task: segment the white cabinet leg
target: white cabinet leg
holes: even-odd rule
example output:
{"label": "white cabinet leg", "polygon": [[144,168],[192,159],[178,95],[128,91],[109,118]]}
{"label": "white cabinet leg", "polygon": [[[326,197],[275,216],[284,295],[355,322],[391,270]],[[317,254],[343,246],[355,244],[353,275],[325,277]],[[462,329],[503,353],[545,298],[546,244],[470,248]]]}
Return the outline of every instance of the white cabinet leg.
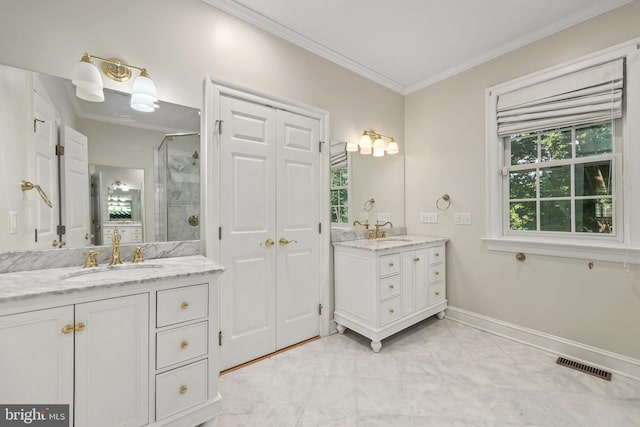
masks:
{"label": "white cabinet leg", "polygon": [[337,324],[337,332],[342,335],[346,331],[346,327],[340,324]]}
{"label": "white cabinet leg", "polygon": [[444,310],[442,311],[437,314],[437,318],[440,320],[443,320],[445,317],[445,312]]}
{"label": "white cabinet leg", "polygon": [[371,341],[371,347],[374,353],[379,353],[381,349],[382,345],[381,341]]}

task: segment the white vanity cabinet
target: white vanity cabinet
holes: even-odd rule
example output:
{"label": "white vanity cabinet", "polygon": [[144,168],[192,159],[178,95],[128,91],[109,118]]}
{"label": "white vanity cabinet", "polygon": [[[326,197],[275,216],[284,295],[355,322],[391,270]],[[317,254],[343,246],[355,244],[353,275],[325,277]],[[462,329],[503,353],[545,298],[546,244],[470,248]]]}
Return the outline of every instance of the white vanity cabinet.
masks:
{"label": "white vanity cabinet", "polygon": [[[179,277],[154,277],[122,283],[102,281],[91,283],[91,274],[86,274],[87,284],[72,282],[73,290],[59,291],[12,300],[0,300],[0,399],[3,404],[70,404],[70,425],[78,427],[149,426],[184,426],[209,425],[220,411],[220,396],[218,392],[218,346],[211,334],[217,335],[218,297],[217,274],[223,271],[221,266],[215,273],[197,274],[191,277],[189,260],[179,268]],[[150,275],[157,269],[141,267],[136,271]],[[204,257],[190,257],[203,264]],[[125,276],[133,274],[123,270]]]}
{"label": "white vanity cabinet", "polygon": [[394,239],[374,241],[354,241],[334,243],[335,319],[339,333],[343,333],[347,327],[371,339],[371,346],[374,352],[379,352],[382,346],[381,340],[435,314],[442,320],[447,304],[445,282],[445,239],[429,238],[418,236],[403,236],[403,239]]}
{"label": "white vanity cabinet", "polygon": [[0,341],[3,345],[1,370],[4,385],[0,389],[0,400],[4,403],[34,404],[57,403],[73,403],[70,409],[71,425],[105,427],[120,425],[141,426],[148,424],[147,400],[149,331],[148,326],[148,294],[140,294],[0,317]]}

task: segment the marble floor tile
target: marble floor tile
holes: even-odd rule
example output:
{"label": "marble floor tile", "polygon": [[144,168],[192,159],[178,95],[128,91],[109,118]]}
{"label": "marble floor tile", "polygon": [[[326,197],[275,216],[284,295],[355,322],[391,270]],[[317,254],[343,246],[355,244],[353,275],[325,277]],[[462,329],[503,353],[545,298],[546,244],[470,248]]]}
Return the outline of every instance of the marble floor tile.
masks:
{"label": "marble floor tile", "polygon": [[381,353],[371,352],[369,340],[349,330],[344,335],[334,334],[220,376],[221,412],[214,426],[304,427],[309,426],[335,427],[382,426],[412,427],[433,426],[485,426],[640,427],[640,382],[615,374],[610,382],[557,365],[557,356],[543,350],[485,332],[452,320],[431,318],[384,340]]}

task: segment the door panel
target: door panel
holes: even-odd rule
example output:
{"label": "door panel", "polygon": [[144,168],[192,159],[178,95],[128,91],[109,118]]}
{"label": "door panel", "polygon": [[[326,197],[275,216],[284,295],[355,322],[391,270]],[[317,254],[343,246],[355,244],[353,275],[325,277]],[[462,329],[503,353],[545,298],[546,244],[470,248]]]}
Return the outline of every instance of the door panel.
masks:
{"label": "door panel", "polygon": [[25,179],[39,185],[53,204],[52,208],[46,205],[36,190],[29,191],[24,195],[29,201],[29,229],[37,239],[32,248],[52,248],[51,242],[58,239],[56,227],[58,223],[58,194],[57,177],[58,173],[57,158],[55,152],[55,147],[57,143],[57,134],[56,113],[51,103],[34,89],[33,94],[33,111],[34,125],[32,137],[32,144],[30,169]]}
{"label": "door panel", "polygon": [[284,238],[292,242],[286,245],[278,244],[276,276],[277,290],[277,348],[282,348],[319,335],[319,281],[320,237],[318,226],[320,219],[319,207],[320,187],[319,176],[320,156],[317,149],[320,125],[318,120],[285,111],[278,110],[278,146],[277,169],[278,176],[277,189],[277,216],[278,240]]}
{"label": "door panel", "polygon": [[275,351],[275,246],[264,245],[267,239],[275,239],[275,169],[273,163],[275,156],[275,112],[272,108],[223,96],[221,102],[222,133],[220,137],[220,174],[221,178],[220,199],[220,218],[222,229],[220,247],[220,262],[228,268],[221,277],[221,291],[220,318],[223,341],[221,352],[221,369],[226,369]]}
{"label": "door panel", "polygon": [[63,205],[62,225],[66,226],[65,244],[70,247],[79,247],[91,245],[90,235],[91,231],[90,216],[90,199],[88,165],[88,141],[86,136],[65,125],[62,131],[62,140],[66,151],[61,158],[62,164],[62,185],[64,198]]}

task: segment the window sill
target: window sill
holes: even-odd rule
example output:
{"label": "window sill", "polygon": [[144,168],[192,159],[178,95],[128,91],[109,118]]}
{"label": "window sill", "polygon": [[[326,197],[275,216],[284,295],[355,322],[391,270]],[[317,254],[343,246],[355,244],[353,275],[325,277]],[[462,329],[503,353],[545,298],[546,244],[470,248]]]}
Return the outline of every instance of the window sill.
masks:
{"label": "window sill", "polygon": [[496,238],[486,237],[482,239],[490,250],[508,252],[522,252],[526,254],[532,254],[588,260],[593,261],[600,261],[617,262],[635,264],[640,264],[640,248],[633,248],[627,247],[622,244],[612,243],[606,243],[578,242],[565,240],[549,239],[538,239],[534,240],[510,237]]}

